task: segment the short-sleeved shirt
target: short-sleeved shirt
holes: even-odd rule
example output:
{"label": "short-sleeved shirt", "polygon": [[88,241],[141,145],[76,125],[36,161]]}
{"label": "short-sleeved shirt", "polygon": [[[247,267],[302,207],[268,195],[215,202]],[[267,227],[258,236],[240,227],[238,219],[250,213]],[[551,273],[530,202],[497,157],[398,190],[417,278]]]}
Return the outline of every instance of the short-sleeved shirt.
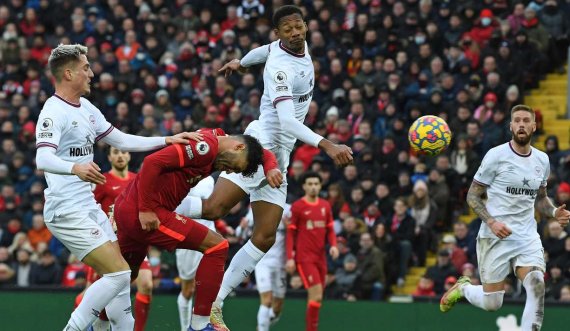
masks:
{"label": "short-sleeved shirt", "polygon": [[[516,152],[509,142],[493,148],[486,154],[474,178],[475,182],[487,187],[487,196],[486,207],[490,215],[499,221],[504,223],[512,230],[512,234],[504,240],[528,240],[538,238],[537,225],[534,216],[535,209],[534,205],[536,197],[540,187],[546,187],[550,169],[548,156],[543,152],[531,147],[530,154],[522,155]],[[479,238],[497,238],[488,226],[482,225],[479,232]]]}
{"label": "short-sleeved shirt", "polygon": [[264,86],[264,91],[261,99],[259,123],[255,122],[251,124],[261,126],[259,139],[263,146],[270,149],[276,146],[283,147],[288,150],[292,150],[296,141],[295,137],[281,129],[276,107],[277,102],[292,99],[295,109],[295,116],[302,124],[306,116],[312,99],[314,84],[314,68],[307,44],[305,42],[305,52],[301,54],[294,53],[283,46],[280,39],[270,44],[268,56],[263,74]]}
{"label": "short-sleeved shirt", "polygon": [[[65,161],[76,163],[87,163],[93,161],[94,144],[107,135],[114,129],[97,108],[85,98],[80,98],[80,104],[73,104],[66,101],[55,94],[47,100],[39,116],[36,132],[36,148],[54,148],[56,156]],[[81,210],[91,206],[97,208],[92,189],[91,184],[74,175],[65,175],[45,172],[45,176],[48,186],[44,192],[46,201],[44,209],[44,215],[46,222],[51,222],[56,215]]]}

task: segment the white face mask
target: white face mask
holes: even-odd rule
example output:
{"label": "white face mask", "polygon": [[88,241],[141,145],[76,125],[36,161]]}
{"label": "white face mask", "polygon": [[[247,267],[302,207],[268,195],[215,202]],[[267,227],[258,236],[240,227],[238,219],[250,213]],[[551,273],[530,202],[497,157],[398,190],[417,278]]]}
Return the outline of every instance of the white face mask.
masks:
{"label": "white face mask", "polygon": [[485,17],[481,19],[481,24],[484,26],[489,26],[491,23],[491,18]]}
{"label": "white face mask", "polygon": [[421,35],[419,36],[415,36],[415,43],[418,45],[423,44],[426,40],[425,36],[421,36]]}
{"label": "white face mask", "polygon": [[150,265],[153,266],[158,266],[160,263],[160,258],[158,257],[150,257],[149,260]]}

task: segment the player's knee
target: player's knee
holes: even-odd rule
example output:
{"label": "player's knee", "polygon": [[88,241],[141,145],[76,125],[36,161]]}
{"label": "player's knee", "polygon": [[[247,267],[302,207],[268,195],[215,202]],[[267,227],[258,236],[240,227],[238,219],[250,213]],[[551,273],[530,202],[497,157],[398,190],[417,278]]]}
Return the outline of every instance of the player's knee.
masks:
{"label": "player's knee", "polygon": [[501,308],[503,303],[504,291],[497,291],[499,292],[495,292],[485,293],[483,299],[483,308],[487,311],[496,311]]}
{"label": "player's knee", "polygon": [[526,275],[523,281],[523,285],[528,293],[527,295],[533,295],[538,298],[539,297],[543,297],[545,294],[545,288],[544,275],[542,271],[534,270]]}
{"label": "player's knee", "polygon": [[211,256],[213,255],[227,257],[227,256],[229,249],[229,243],[227,240],[220,236],[222,239],[217,243],[206,250],[205,250],[203,254],[206,255]]}
{"label": "player's knee", "polygon": [[202,218],[210,220],[216,220],[223,217],[223,216],[227,215],[233,206],[228,205],[223,201],[219,201],[207,199],[208,200],[203,200],[202,209]]}
{"label": "player's knee", "polygon": [[251,238],[252,243],[260,250],[263,252],[267,252],[273,245],[275,242],[276,238],[276,234],[274,233],[254,233]]}

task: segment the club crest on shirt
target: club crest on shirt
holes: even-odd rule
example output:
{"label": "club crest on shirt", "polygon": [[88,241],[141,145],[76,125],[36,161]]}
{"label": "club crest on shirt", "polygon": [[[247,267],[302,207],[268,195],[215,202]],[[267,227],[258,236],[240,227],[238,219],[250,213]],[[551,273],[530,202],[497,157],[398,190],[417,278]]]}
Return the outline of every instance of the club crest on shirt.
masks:
{"label": "club crest on shirt", "polygon": [[49,118],[45,118],[43,122],[42,123],[40,130],[42,131],[46,131],[50,130],[53,126],[53,121]]}
{"label": "club crest on shirt", "polygon": [[282,71],[278,71],[274,76],[274,81],[278,84],[282,84],[286,82],[287,80],[287,75]]}
{"label": "club crest on shirt", "polygon": [[204,155],[208,153],[210,149],[210,147],[207,142],[203,141],[196,143],[196,149],[198,154],[200,155]]}
{"label": "club crest on shirt", "polygon": [[90,123],[94,126],[95,126],[96,121],[94,116],[92,115],[90,115],[89,118]]}
{"label": "club crest on shirt", "polygon": [[542,172],[540,167],[538,166],[536,166],[535,169],[536,176],[541,176],[541,174]]}

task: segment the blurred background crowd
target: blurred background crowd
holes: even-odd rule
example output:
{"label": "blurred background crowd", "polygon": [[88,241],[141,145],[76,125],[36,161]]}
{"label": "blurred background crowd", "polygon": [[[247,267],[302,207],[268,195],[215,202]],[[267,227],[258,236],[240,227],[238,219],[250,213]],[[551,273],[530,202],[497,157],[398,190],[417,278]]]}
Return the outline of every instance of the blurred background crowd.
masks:
{"label": "blurred background crowd", "polygon": [[[239,133],[259,115],[263,65],[252,68],[248,74],[225,77],[217,72],[223,64],[275,39],[271,23],[273,8],[292,3],[302,7],[309,30],[307,38],[315,69],[314,95],[305,124],[331,141],[350,145],[355,153],[355,164],[339,170],[316,148],[298,143],[287,175],[290,203],[304,195],[297,180],[309,169],[320,173],[324,183],[321,194],[333,207],[341,258],[329,263],[327,297],[352,300],[380,299],[392,292],[392,285],[401,286],[411,266],[425,266],[429,256],[436,256],[436,261],[420,279],[414,295],[437,296],[464,274],[478,282],[475,239],[481,221],[461,222],[458,216],[469,213],[464,197],[483,156],[489,149],[510,139],[508,126],[511,106],[522,103],[525,95],[549,72],[564,72],[570,27],[570,1],[454,0],[297,0],[292,2],[277,0],[173,0],[84,0],[6,0],[0,6],[0,287],[45,285],[82,286],[85,280],[84,266],[46,230],[42,214],[46,184],[42,173],[35,168],[35,124],[44,101],[54,93],[46,63],[52,49],[60,43],[80,43],[89,47],[88,57],[95,75],[89,98],[114,126],[125,132],[146,136],[170,135],[203,127],[221,127],[228,133]],[[556,223],[541,220],[539,228],[547,257],[547,298],[570,301],[570,235]],[[455,137],[447,153],[430,159],[412,154],[409,149],[406,132],[411,122],[422,115],[437,115],[447,120]],[[570,151],[559,150],[556,135],[545,140],[552,170],[547,189],[557,205],[570,202]],[[234,253],[248,236],[248,201],[243,201],[215,225],[231,242]],[[177,274],[173,255],[151,249],[150,256],[157,287],[175,287]],[[109,169],[104,145],[96,145],[95,161],[105,171]],[[506,295],[521,296],[521,288],[513,278]],[[134,153],[130,169],[136,172],[145,154]],[[299,276],[290,278],[290,288],[303,288]],[[253,278],[242,287],[255,288]],[[540,110],[537,117],[540,132]]]}

